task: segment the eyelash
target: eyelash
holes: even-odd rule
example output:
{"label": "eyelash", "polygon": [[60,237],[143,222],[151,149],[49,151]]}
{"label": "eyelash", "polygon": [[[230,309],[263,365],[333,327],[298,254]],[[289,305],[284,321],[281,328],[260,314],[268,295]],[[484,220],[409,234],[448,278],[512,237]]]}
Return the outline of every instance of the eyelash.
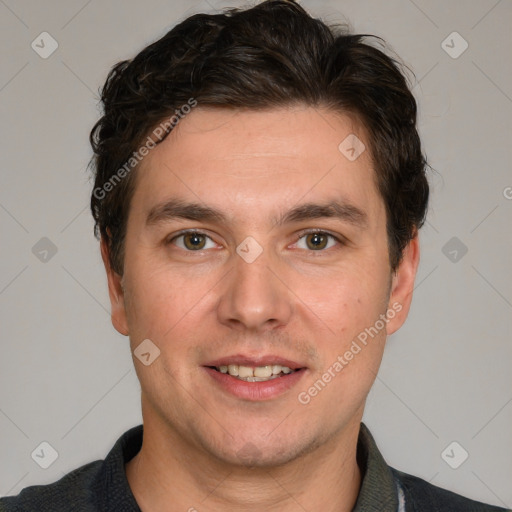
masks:
{"label": "eyelash", "polygon": [[[303,238],[309,234],[314,234],[325,235],[333,239],[337,242],[340,247],[346,244],[343,239],[339,237],[334,235],[328,231],[316,229],[308,229],[302,231],[298,233],[294,243],[295,244]],[[166,245],[170,244],[179,238],[184,236],[188,234],[196,234],[204,236],[208,238],[213,241],[213,239],[206,233],[202,231],[193,229],[179,232],[171,238],[166,241]],[[334,248],[331,247],[327,249],[311,250],[307,251],[313,254],[318,253],[326,252]],[[189,253],[200,252],[208,249],[202,249],[195,251],[184,249],[184,251]]]}

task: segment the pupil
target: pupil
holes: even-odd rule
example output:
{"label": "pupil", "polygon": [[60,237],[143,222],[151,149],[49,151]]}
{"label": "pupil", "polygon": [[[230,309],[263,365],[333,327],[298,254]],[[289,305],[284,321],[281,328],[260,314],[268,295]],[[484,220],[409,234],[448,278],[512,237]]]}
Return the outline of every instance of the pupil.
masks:
{"label": "pupil", "polygon": [[204,246],[204,239],[203,235],[196,233],[190,233],[192,234],[188,234],[185,238],[185,242],[188,248],[196,249],[201,248]]}
{"label": "pupil", "polygon": [[316,249],[325,247],[325,243],[327,238],[326,236],[318,233],[315,233],[308,236],[309,240],[313,245],[314,248]]}

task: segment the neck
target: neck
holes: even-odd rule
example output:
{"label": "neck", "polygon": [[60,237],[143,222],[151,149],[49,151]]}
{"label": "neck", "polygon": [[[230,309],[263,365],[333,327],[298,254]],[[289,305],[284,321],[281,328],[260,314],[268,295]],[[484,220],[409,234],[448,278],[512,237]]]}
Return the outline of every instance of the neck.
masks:
{"label": "neck", "polygon": [[352,510],[357,499],[361,482],[361,473],[356,460],[356,452],[360,418],[356,418],[333,437],[311,451],[283,466],[250,468],[237,466],[220,461],[200,447],[184,443],[175,431],[170,431],[155,421],[144,421],[143,445],[140,451],[126,466],[127,480],[142,511],[149,512],[155,510],[212,512],[220,510],[234,510],[248,512],[265,510],[285,512],[300,510],[314,510],[348,512]]}

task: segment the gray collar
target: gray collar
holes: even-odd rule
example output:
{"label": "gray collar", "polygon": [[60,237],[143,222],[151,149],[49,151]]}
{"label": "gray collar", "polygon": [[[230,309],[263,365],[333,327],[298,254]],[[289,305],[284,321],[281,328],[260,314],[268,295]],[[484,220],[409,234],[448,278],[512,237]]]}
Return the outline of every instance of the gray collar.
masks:
{"label": "gray collar", "polygon": [[392,473],[378,449],[374,439],[366,425],[361,422],[357,448],[357,461],[361,470],[362,476],[362,480],[359,494],[353,512],[395,512],[399,511],[399,494],[401,490],[398,488]]}

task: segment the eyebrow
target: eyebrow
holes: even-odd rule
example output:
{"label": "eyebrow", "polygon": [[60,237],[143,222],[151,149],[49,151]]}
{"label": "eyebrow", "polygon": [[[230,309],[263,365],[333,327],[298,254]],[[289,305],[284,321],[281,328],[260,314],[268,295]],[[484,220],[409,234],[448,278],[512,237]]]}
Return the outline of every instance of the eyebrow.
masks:
{"label": "eyebrow", "polygon": [[[361,228],[368,227],[368,216],[364,211],[354,205],[347,202],[331,201],[323,204],[311,203],[301,204],[273,219],[277,226],[281,226],[287,223],[323,218],[335,218]],[[189,202],[177,199],[170,199],[154,206],[149,212],[146,218],[146,225],[151,226],[177,219],[183,219],[197,221],[208,221],[221,224],[229,222],[228,217],[218,209],[193,202]]]}

